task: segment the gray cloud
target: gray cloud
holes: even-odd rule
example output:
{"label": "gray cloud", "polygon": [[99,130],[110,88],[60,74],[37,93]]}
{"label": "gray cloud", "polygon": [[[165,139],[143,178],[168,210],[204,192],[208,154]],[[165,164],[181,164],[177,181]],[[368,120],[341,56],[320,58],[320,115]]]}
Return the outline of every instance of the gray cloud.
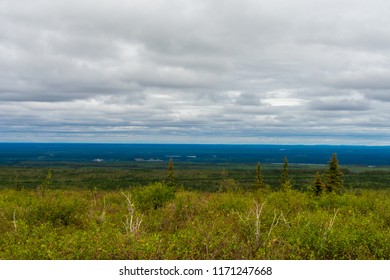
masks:
{"label": "gray cloud", "polygon": [[341,92],[342,94],[338,96],[325,97],[321,97],[316,100],[310,102],[309,108],[314,110],[335,111],[365,111],[370,109],[370,101],[362,95],[358,93],[349,94]]}
{"label": "gray cloud", "polygon": [[386,102],[390,102],[390,89],[378,90],[372,89],[368,89],[370,90],[365,90],[364,93],[367,97],[367,98],[376,100]]}
{"label": "gray cloud", "polygon": [[0,141],[26,140],[39,141],[187,142],[338,143],[375,144],[387,144],[390,94],[390,36],[389,3],[378,0],[339,1],[333,0],[267,1],[162,1],[80,1],[18,1],[2,0],[0,6]]}

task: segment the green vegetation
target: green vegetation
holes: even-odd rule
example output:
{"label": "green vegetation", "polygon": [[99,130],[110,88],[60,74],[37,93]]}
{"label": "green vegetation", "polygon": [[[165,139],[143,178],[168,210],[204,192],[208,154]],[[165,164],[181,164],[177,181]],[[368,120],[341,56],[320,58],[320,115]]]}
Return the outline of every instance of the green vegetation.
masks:
{"label": "green vegetation", "polygon": [[281,176],[280,185],[280,189],[283,191],[288,191],[292,189],[293,188],[292,183],[292,179],[290,178],[288,166],[288,160],[286,156],[284,159],[283,168]]}
{"label": "green vegetation", "polygon": [[[174,197],[167,195],[156,204],[149,192],[135,194],[130,191],[49,190],[43,198],[38,192],[30,190],[18,191],[9,189],[0,191],[0,259],[7,259],[390,259],[390,191],[369,191],[347,192],[342,195],[327,194],[319,197],[293,190],[286,192],[268,192],[264,191],[239,193],[229,192],[208,193],[179,190],[174,193]],[[155,190],[158,186],[146,186]],[[141,206],[144,201],[148,206]]]}
{"label": "green vegetation", "polygon": [[[126,166],[74,167],[32,167],[0,167],[0,259],[390,259],[390,190],[388,186],[390,171],[387,167],[375,168],[339,166],[335,154],[327,165],[289,165],[286,158],[284,165],[240,165],[229,167],[229,165],[198,166],[175,163],[175,172],[172,161],[168,166],[158,163]],[[289,187],[283,187],[283,178],[290,183]]]}
{"label": "green vegetation", "polygon": [[323,194],[325,189],[326,188],[324,183],[323,182],[321,174],[318,170],[315,176],[314,183],[314,192],[316,196],[319,196]]}
{"label": "green vegetation", "polygon": [[174,160],[170,159],[168,169],[168,175],[166,179],[167,185],[171,187],[175,186],[176,182],[176,177],[174,172],[173,161]]}
{"label": "green vegetation", "polygon": [[340,193],[343,188],[342,173],[339,169],[339,165],[336,154],[333,154],[332,158],[329,163],[328,178],[328,180],[326,186],[326,190],[329,192],[333,192]]}
{"label": "green vegetation", "polygon": [[256,178],[255,185],[254,189],[257,190],[266,188],[266,185],[261,172],[261,166],[260,162],[258,162],[256,172]]}

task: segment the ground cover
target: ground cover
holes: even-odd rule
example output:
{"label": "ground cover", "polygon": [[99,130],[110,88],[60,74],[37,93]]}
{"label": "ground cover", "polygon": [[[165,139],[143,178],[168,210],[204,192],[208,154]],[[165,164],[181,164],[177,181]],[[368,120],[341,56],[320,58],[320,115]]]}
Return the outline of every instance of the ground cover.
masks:
{"label": "ground cover", "polygon": [[0,259],[390,259],[390,192],[386,190],[356,190],[346,191],[342,195],[326,194],[318,197],[309,192],[293,190],[287,192],[267,190],[214,192],[177,190],[160,183],[155,183],[143,187],[119,190],[57,189],[48,189],[44,191],[4,189],[0,190]]}

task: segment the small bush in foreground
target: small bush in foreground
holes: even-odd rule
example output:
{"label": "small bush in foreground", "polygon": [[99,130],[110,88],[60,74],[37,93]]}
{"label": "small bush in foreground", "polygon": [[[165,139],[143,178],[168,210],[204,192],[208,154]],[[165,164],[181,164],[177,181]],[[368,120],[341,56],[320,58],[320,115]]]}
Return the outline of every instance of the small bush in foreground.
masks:
{"label": "small bush in foreground", "polygon": [[145,211],[151,209],[157,210],[156,209],[161,207],[167,202],[175,197],[175,188],[159,182],[151,184],[144,187],[137,188],[134,192],[134,196],[135,202],[138,208]]}

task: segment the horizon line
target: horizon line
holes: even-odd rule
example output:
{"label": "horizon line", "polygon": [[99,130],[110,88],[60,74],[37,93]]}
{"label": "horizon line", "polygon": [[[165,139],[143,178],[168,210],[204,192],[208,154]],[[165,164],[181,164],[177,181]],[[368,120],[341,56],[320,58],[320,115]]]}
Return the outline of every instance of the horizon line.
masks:
{"label": "horizon line", "polygon": [[353,144],[351,143],[347,144],[337,143],[339,144],[319,143],[201,143],[179,142],[118,142],[59,142],[52,142],[30,141],[0,141],[0,144],[81,144],[104,145],[108,144],[113,145],[171,145],[217,145],[236,146],[240,145],[253,146],[259,145],[258,146],[264,145],[265,146],[340,146],[373,147],[390,147],[390,144]]}

